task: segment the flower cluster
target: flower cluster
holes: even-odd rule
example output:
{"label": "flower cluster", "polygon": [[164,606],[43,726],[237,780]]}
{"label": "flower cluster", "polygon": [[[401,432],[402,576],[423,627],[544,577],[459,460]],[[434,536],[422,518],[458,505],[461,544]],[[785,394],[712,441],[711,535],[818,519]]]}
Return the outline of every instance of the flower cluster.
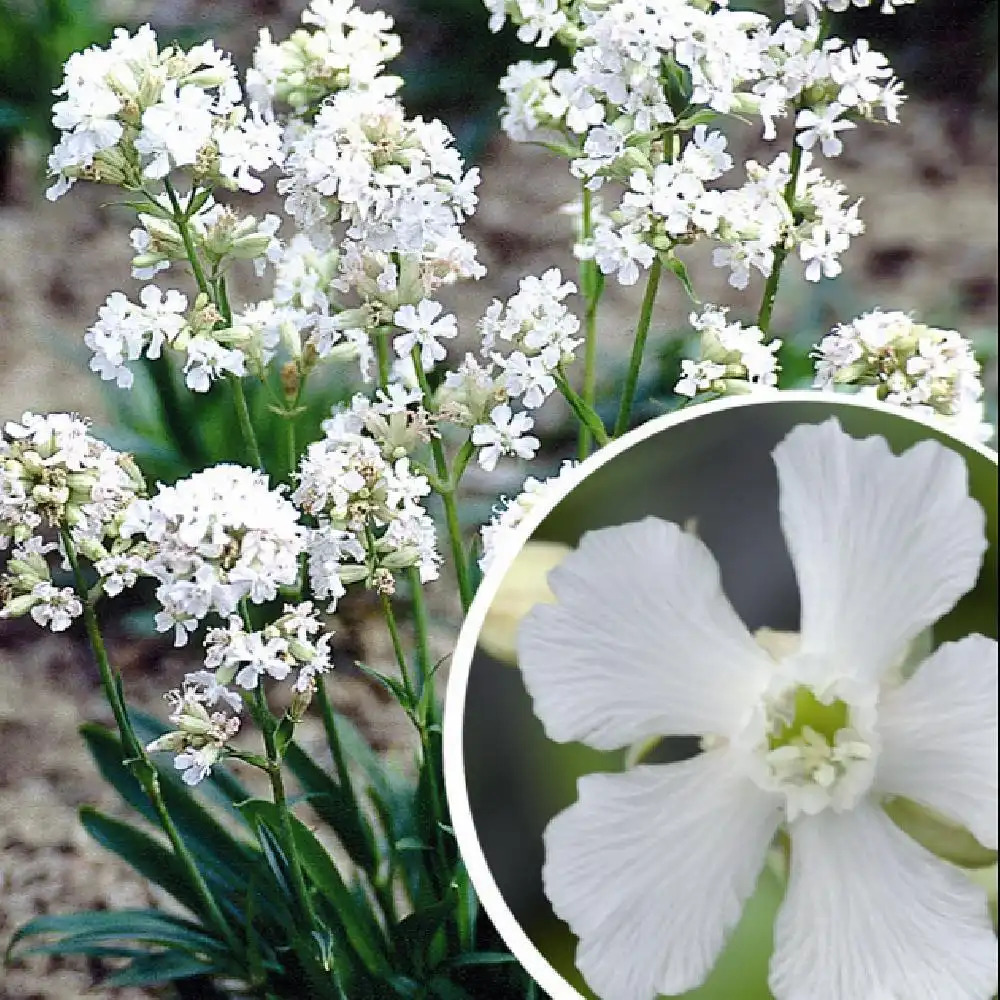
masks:
{"label": "flower cluster", "polygon": [[160,50],[153,30],[146,24],[133,35],[119,28],[107,49],[95,46],[71,56],[66,64],[64,79],[56,93],[63,98],[54,106],[53,121],[61,136],[49,159],[49,172],[55,179],[47,194],[58,199],[79,177],[137,190],[181,167],[193,181],[256,192],[263,187],[258,175],[281,160],[281,127],[257,104],[244,105],[242,90],[230,59],[208,41],[185,51],[172,46]]}
{"label": "flower cluster", "polygon": [[166,697],[172,708],[168,721],[177,728],[150,742],[146,747],[147,752],[154,753],[170,751],[175,753],[174,764],[185,783],[192,786],[198,784],[210,774],[212,766],[224,755],[227,743],[240,731],[240,719],[221,711],[209,712],[200,689],[196,685],[169,692]]}
{"label": "flower cluster", "polygon": [[944,418],[946,425],[980,440],[989,440],[993,429],[984,422],[983,387],[981,380],[981,367],[968,340],[955,331],[938,329],[917,323],[904,312],[874,310],[848,323],[839,325],[823,338],[813,354],[816,360],[815,387],[821,389],[854,385],[878,399],[928,415]]}
{"label": "flower cluster", "polygon": [[[751,161],[743,185],[718,185],[734,167],[723,136],[705,125],[726,114],[757,114],[766,139],[776,138],[775,120],[793,112],[802,170],[809,167],[808,150],[835,157],[842,151],[841,133],[855,127],[857,119],[881,115],[894,122],[902,96],[884,57],[861,42],[852,47],[836,39],[824,40],[817,24],[798,27],[789,21],[773,27],[764,16],[680,0],[652,7],[640,0],[618,0],[598,9],[581,7],[577,26],[565,29],[575,49],[572,69],[556,68],[556,62],[514,64],[501,84],[508,100],[501,119],[512,138],[544,140],[569,156],[571,171],[594,189],[611,180],[624,184],[624,195],[580,245],[579,252],[625,284],[633,284],[659,253],[704,237],[721,242],[714,263],[731,268],[734,287],[746,288],[752,267],[768,277],[776,257],[798,249],[808,281],[839,274],[839,256],[861,229],[856,206],[846,208],[844,190],[813,168],[805,179],[787,153],[765,168]],[[502,10],[533,26],[549,5],[516,3],[490,9],[502,20]],[[554,7],[552,13],[565,20],[565,9]]]}
{"label": "flower cluster", "polygon": [[313,0],[301,16],[304,27],[295,31],[288,39],[276,44],[267,28],[261,29],[253,60],[253,67],[247,74],[247,90],[251,98],[269,110],[275,100],[289,106],[295,115],[304,115],[317,108],[324,99],[340,90],[363,89],[391,95],[403,82],[398,78],[381,75],[385,64],[400,53],[400,39],[391,32],[393,20],[383,12],[365,12],[353,7],[353,0]]}
{"label": "flower cluster", "polygon": [[332,609],[348,584],[362,581],[384,594],[394,593],[396,573],[414,566],[423,582],[437,578],[440,561],[433,522],[420,501],[431,491],[426,477],[414,471],[405,454],[429,436],[426,411],[407,408],[413,397],[397,390],[373,403],[364,396],[357,397],[351,409],[339,412],[324,424],[325,438],[309,446],[299,468],[294,502],[319,522],[308,542],[308,571],[313,594],[328,600]]}
{"label": "flower cluster", "polygon": [[[119,453],[91,436],[86,421],[69,414],[37,415],[27,411],[19,422],[8,422],[0,439],[0,550],[12,546],[4,577],[0,577],[0,617],[14,617],[29,613],[38,624],[61,632],[84,610],[72,587],[58,587],[53,583],[47,555],[58,550],[66,555],[66,542],[95,562],[101,575],[129,546],[119,535],[129,507],[146,490],[142,475],[129,456]],[[60,532],[58,545],[46,535],[53,530]]]}
{"label": "flower cluster", "polygon": [[235,613],[244,598],[258,604],[277,598],[280,587],[295,585],[299,575],[299,557],[306,549],[306,530],[298,521],[299,513],[279,489],[270,490],[265,475],[250,469],[226,464],[209,468],[158,492],[148,500],[138,499],[130,506],[120,532],[126,537],[139,536],[149,542],[150,552],[140,570],[158,581],[156,596],[162,607],[155,620],[158,631],[174,631],[175,645],[185,645],[189,634],[212,612],[225,618]]}
{"label": "flower cluster", "polygon": [[[402,277],[391,256],[416,257],[427,290],[445,281],[478,273],[473,250],[457,229],[475,207],[479,172],[474,168],[466,172],[448,130],[439,122],[407,119],[400,101],[366,90],[345,90],[338,93],[319,110],[311,127],[292,142],[279,190],[286,194],[285,208],[302,229],[330,236],[328,226],[342,221],[348,236],[344,242],[343,280],[353,287],[373,277],[377,287],[390,292]],[[373,276],[367,274],[369,264],[380,264]]]}
{"label": "flower cluster", "polygon": [[504,454],[531,460],[540,445],[538,439],[528,433],[535,422],[524,410],[515,412],[509,403],[516,400],[529,410],[538,409],[555,391],[565,365],[570,364],[581,341],[575,336],[581,323],[563,301],[576,290],[571,282],[563,282],[561,272],[553,267],[540,277],[528,276],[520,281],[518,291],[505,302],[493,300],[480,322],[481,344],[479,357],[469,354],[456,369],[448,372],[436,398],[441,418],[472,430],[471,443],[479,449],[478,462],[490,472]]}
{"label": "flower cluster", "polygon": [[224,700],[235,708],[240,699],[226,688],[232,682],[245,691],[254,690],[264,674],[278,681],[285,680],[293,670],[298,671],[292,689],[301,694],[310,694],[315,686],[315,675],[327,672],[332,666],[329,645],[333,633],[324,632],[310,601],[296,606],[286,606],[282,615],[260,631],[248,631],[239,616],[230,616],[227,628],[210,629],[207,635],[205,666],[215,673],[199,672],[189,675],[189,680],[209,686],[212,690],[210,701]]}
{"label": "flower cluster", "polygon": [[684,360],[681,364],[681,377],[674,388],[678,394],[690,398],[702,392],[725,394],[744,393],[759,389],[776,387],[779,368],[776,355],[782,343],[777,338],[767,342],[764,333],[756,326],[746,327],[737,322],[727,322],[727,309],[708,305],[701,314],[691,314],[690,322],[700,335],[700,352],[697,360]]}
{"label": "flower cluster", "polygon": [[[563,282],[560,270],[552,268],[539,277],[529,276],[520,281],[519,291],[504,304],[494,299],[480,323],[483,356],[491,359],[502,372],[500,379],[508,398],[520,398],[528,409],[538,408],[557,389],[552,373],[573,361],[575,349],[583,342],[575,336],[580,326],[578,318],[567,310],[564,300],[577,289],[571,282]],[[506,355],[497,351],[498,342],[509,344],[511,349]]]}
{"label": "flower cluster", "polygon": [[[811,19],[818,16],[825,10],[836,12],[842,12],[846,10],[852,5],[861,8],[871,6],[871,0],[785,0],[785,12],[790,15],[803,8]],[[916,0],[882,0],[880,7],[881,13],[890,14],[895,12],[896,8],[914,3]]]}
{"label": "flower cluster", "polygon": [[[545,47],[563,31],[571,32],[572,24],[559,0],[485,0],[485,4],[490,14],[489,26],[491,31],[498,32],[509,17],[518,25],[517,36],[524,43]],[[560,40],[570,41],[569,37]]]}

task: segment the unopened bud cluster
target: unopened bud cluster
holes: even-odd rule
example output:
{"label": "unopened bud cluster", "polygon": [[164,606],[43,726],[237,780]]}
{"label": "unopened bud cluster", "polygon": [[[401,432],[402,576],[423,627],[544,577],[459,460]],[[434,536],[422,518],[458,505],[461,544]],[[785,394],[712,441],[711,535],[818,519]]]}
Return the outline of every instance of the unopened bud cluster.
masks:
{"label": "unopened bud cluster", "polygon": [[721,395],[740,394],[777,387],[779,367],[776,354],[782,343],[776,339],[768,340],[757,326],[746,327],[737,322],[729,322],[725,308],[709,306],[700,314],[692,314],[689,321],[700,334],[700,348],[697,360],[683,360],[681,366],[681,377],[674,388],[678,394],[691,399],[702,392]]}
{"label": "unopened bud cluster", "polygon": [[15,617],[30,613],[36,622],[55,631],[64,630],[84,609],[73,588],[54,585],[48,555],[63,549],[66,539],[75,550],[96,564],[107,586],[114,588],[113,578],[120,563],[129,559],[130,544],[120,533],[129,505],[146,490],[143,478],[130,456],[118,453],[92,436],[84,419],[68,414],[37,415],[27,411],[19,422],[8,422],[0,439],[0,550],[12,546],[4,575],[0,579],[0,617]]}
{"label": "unopened bud cluster", "polygon": [[982,440],[988,440],[993,430],[984,422],[983,389],[980,366],[969,341],[956,331],[933,328],[916,322],[904,312],[874,310],[848,323],[836,326],[815,349],[816,367],[815,387],[829,390],[838,386],[856,386],[880,400],[944,419],[946,426]]}

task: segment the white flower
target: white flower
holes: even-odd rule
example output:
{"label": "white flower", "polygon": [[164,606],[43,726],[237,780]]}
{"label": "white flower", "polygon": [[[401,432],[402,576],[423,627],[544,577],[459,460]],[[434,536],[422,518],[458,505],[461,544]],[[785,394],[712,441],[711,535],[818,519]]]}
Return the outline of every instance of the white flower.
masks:
{"label": "white flower", "polygon": [[540,441],[536,437],[526,434],[533,426],[533,421],[524,411],[513,415],[510,407],[504,403],[490,411],[490,423],[477,425],[472,429],[471,442],[480,449],[478,460],[481,467],[487,471],[492,471],[502,455],[507,454],[530,460],[540,445]]}
{"label": "white flower", "polygon": [[818,113],[810,109],[804,109],[798,113],[795,124],[799,131],[796,141],[803,149],[810,150],[819,141],[824,155],[831,157],[839,156],[843,149],[843,144],[837,133],[841,131],[852,129],[856,127],[854,123],[840,117],[847,109],[842,105],[835,102]]}
{"label": "white flower", "polygon": [[210,774],[211,768],[218,760],[222,753],[221,748],[212,744],[198,748],[190,748],[177,755],[174,760],[174,767],[181,772],[181,776],[185,784],[192,786],[198,784]]}
{"label": "white flower", "polygon": [[407,358],[415,347],[420,346],[421,362],[425,370],[430,370],[436,362],[443,360],[446,356],[446,350],[438,339],[453,339],[458,333],[456,318],[450,314],[439,318],[443,308],[440,303],[425,299],[416,306],[404,304],[394,315],[394,322],[406,332],[395,337],[393,343],[394,349],[400,358]]}
{"label": "white flower", "polygon": [[894,457],[883,438],[851,439],[831,420],[797,428],[775,449],[781,521],[801,591],[801,630],[796,649],[774,657],[756,642],[722,593],[718,567],[704,543],[675,525],[654,518],[589,533],[548,579],[558,604],[534,607],[522,625],[518,648],[525,681],[550,738],[610,750],[673,735],[701,735],[703,752],[686,761],[582,777],[577,802],[552,820],[545,834],[544,886],[555,910],[580,939],[576,964],[602,1000],[646,1000],[685,992],[703,982],[754,887],[778,828],[784,826],[791,846],[790,880],[776,927],[769,988],[779,1000],[988,1000],[997,988],[997,950],[983,890],[912,840],[880,808],[886,796],[906,796],[964,825],[986,848],[997,848],[997,646],[979,634],[941,646],[905,681],[898,669],[911,643],[975,585],[986,546],[983,511],[969,495],[965,465],[957,454],[930,440]]}
{"label": "white flower", "polygon": [[31,597],[38,602],[30,608],[30,615],[38,625],[49,628],[54,632],[64,631],[69,628],[73,620],[83,614],[83,605],[72,588],[58,588],[47,582],[41,582],[34,587]]}
{"label": "white flower", "polygon": [[184,366],[186,386],[194,392],[208,392],[212,382],[227,373],[240,377],[246,375],[246,359],[244,353],[238,348],[230,349],[207,337],[199,336],[192,338],[186,345],[187,356]]}
{"label": "white flower", "polygon": [[212,109],[213,97],[200,87],[190,84],[179,87],[176,81],[167,81],[159,103],[149,108],[143,113],[141,130],[135,142],[136,150],[150,158],[144,169],[145,176],[152,178],[164,178],[173,167],[195,164],[199,152],[211,139],[213,120]]}
{"label": "white flower", "polygon": [[134,381],[134,371],[127,365],[145,355],[151,359],[159,358],[164,343],[172,344],[186,324],[187,299],[179,292],[172,289],[163,294],[157,286],[149,285],[140,292],[140,304],[131,303],[121,292],[113,292],[99,309],[98,320],[85,335],[84,341],[94,352],[89,367],[107,381],[114,380],[120,388],[131,388]]}
{"label": "white flower", "polygon": [[675,386],[675,393],[692,399],[698,392],[709,391],[717,381],[724,378],[726,374],[726,366],[710,361],[694,361],[685,358],[681,363],[681,376]]}

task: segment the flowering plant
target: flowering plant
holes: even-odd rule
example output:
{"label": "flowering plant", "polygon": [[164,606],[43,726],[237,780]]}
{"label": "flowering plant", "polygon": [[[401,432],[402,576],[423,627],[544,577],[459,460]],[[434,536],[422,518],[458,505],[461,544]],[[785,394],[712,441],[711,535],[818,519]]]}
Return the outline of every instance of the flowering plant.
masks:
{"label": "flowering plant", "polygon": [[[477,917],[477,905],[456,848],[442,791],[440,721],[425,588],[445,578],[467,611],[480,573],[545,484],[532,478],[469,545],[457,497],[467,470],[537,455],[533,413],[558,393],[576,416],[579,457],[628,430],[656,297],[665,271],[691,294],[683,248],[707,240],[736,289],[764,280],[751,326],[708,304],[692,315],[700,353],[684,362],[674,404],[735,392],[774,391],[782,378],[770,322],[782,270],[796,258],[810,282],[837,276],[840,256],[862,228],[858,206],[821,168],[861,118],[897,119],[901,90],[881,54],[828,37],[830,4],[810,0],[799,22],[736,12],[703,0],[490,1],[494,26],[511,17],[527,43],[565,45],[571,64],[517,63],[504,78],[503,126],[513,138],[545,143],[580,182],[577,284],[552,268],[484,311],[476,350],[449,351],[461,332],[440,298],[449,285],[485,274],[462,227],[477,206],[478,168],[466,168],[444,124],[407,116],[385,67],[401,47],[387,15],[360,12],[347,0],[313,0],[290,38],[276,42],[265,28],[244,77],[213,43],[162,47],[148,26],[71,56],[52,116],[61,136],[49,159],[51,199],[86,181],[125,190],[134,213],[132,276],[146,283],[136,297],[113,291],[85,336],[95,374],[127,391],[143,362],[172,365],[161,392],[230,393],[240,433],[237,453],[174,483],[149,486],[133,459],[96,440],[77,416],[27,414],[6,426],[0,448],[0,544],[9,549],[0,610],[59,632],[83,618],[118,730],[86,729],[88,744],[107,778],[163,838],[102,814],[89,814],[90,831],[183,904],[187,917],[152,911],[43,917],[21,929],[12,946],[21,950],[43,933],[57,939],[32,947],[125,959],[108,983],[215,980],[239,996],[337,998],[531,996],[534,990]],[[980,372],[967,340],[896,313],[875,313],[838,328],[817,349],[816,387],[854,386],[980,435],[982,425]],[[395,663],[362,668],[387,689],[414,725],[414,766],[401,777],[371,755],[333,708],[324,684],[338,642],[330,618],[349,591],[368,591],[383,614]],[[130,709],[102,638],[98,609],[145,578],[156,592],[155,628],[198,652],[199,663],[171,693],[168,728]],[[596,409],[596,342],[605,281],[636,283],[647,282],[613,426]],[[791,144],[770,163],[735,166],[718,123],[735,117],[756,119],[769,140],[787,117]],[[298,420],[310,383],[350,368],[360,391],[331,412],[316,440],[302,440]],[[281,470],[265,462],[246,387],[264,396],[285,429]],[[246,214],[226,201],[229,192],[259,193],[273,171],[285,216]],[[313,704],[321,715],[331,767],[306,754],[295,734]],[[231,301],[229,274],[250,264],[262,293],[256,302]],[[270,796],[258,799],[227,769],[227,760],[245,763],[265,776]]]}

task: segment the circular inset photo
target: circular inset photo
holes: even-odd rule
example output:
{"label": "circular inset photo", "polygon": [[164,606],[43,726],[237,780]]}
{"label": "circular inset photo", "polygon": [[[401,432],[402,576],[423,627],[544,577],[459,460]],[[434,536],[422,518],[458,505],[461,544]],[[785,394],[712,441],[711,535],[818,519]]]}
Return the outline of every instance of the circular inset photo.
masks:
{"label": "circular inset photo", "polygon": [[542,497],[494,559],[461,634],[448,691],[444,739],[447,790],[460,846],[482,904],[506,942],[542,989],[558,1000],[655,1000],[658,996],[732,1000],[989,1000],[997,990],[997,456],[889,407],[810,392],[705,404],[651,423],[614,443],[560,479],[561,496]]}

